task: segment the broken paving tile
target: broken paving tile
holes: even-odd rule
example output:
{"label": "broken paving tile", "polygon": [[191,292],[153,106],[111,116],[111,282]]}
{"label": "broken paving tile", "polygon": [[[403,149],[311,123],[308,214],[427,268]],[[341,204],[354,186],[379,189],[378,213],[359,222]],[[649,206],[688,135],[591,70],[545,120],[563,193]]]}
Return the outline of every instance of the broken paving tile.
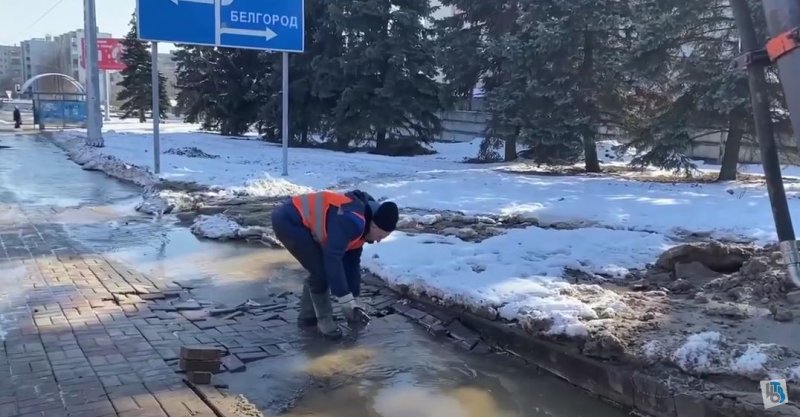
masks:
{"label": "broken paving tile", "polygon": [[265,346],[264,349],[270,356],[276,356],[285,353],[282,349],[277,346],[273,345],[268,345],[270,346]]}
{"label": "broken paving tile", "polygon": [[144,300],[161,300],[166,298],[165,294],[158,292],[160,293],[151,293],[141,294],[140,297]]}
{"label": "broken paving tile", "polygon": [[187,372],[187,379],[192,383],[200,385],[205,385],[210,384],[213,375],[209,372]]}
{"label": "broken paving tile", "polygon": [[242,311],[235,311],[223,317],[222,318],[221,320],[225,321],[228,320],[232,320],[237,317],[244,314]]}
{"label": "broken paving tile", "polygon": [[401,314],[411,309],[411,306],[401,301],[398,301],[392,305],[392,308],[397,312]]}
{"label": "broken paving tile", "polygon": [[442,324],[446,326],[450,324],[450,323],[458,317],[454,314],[444,309],[430,309],[429,314],[435,317],[442,322]]}
{"label": "broken paving tile", "polygon": [[137,294],[141,295],[150,294],[154,289],[154,287],[140,284],[131,284]]}
{"label": "broken paving tile", "polygon": [[184,290],[192,290],[196,288],[193,286],[176,281],[172,281],[172,283],[176,285],[178,287]]}
{"label": "broken paving tile", "polygon": [[207,320],[209,314],[205,311],[199,310],[185,310],[180,312],[186,319],[192,322]]}
{"label": "broken paving tile", "polygon": [[233,354],[246,353],[262,352],[262,349],[257,346],[244,346],[242,347],[233,347],[229,349],[229,352]]}
{"label": "broken paving tile", "polygon": [[441,324],[441,323],[438,318],[434,316],[426,314],[426,315],[422,317],[419,321],[419,323],[423,325],[424,327],[429,328],[437,324]]}
{"label": "broken paving tile", "polygon": [[387,296],[376,296],[371,299],[367,304],[371,305],[377,309],[379,310],[378,305],[384,304],[388,302],[390,302],[389,306],[390,305],[396,301],[394,298]]}
{"label": "broken paving tile", "polygon": [[202,330],[206,330],[214,328],[218,326],[223,326],[224,324],[218,321],[218,320],[206,318],[205,320],[201,321],[196,321],[192,323],[199,329]]}
{"label": "broken paving tile", "polygon": [[204,372],[219,373],[220,369],[221,361],[219,360],[194,360],[180,359],[179,366],[180,370],[187,372]]}
{"label": "broken paving tile", "polygon": [[176,349],[168,348],[156,348],[156,350],[161,357],[165,360],[178,359],[179,357],[175,350]]}
{"label": "broken paving tile", "polygon": [[445,336],[446,335],[448,331],[446,327],[440,323],[429,327],[427,327],[427,331],[433,335],[437,337]]}
{"label": "broken paving tile", "polygon": [[167,304],[157,304],[149,306],[150,310],[155,312],[156,311],[173,312],[177,311],[175,307],[171,305]]}
{"label": "broken paving tile", "polygon": [[457,339],[455,343],[458,347],[468,351],[471,351],[479,342],[479,340],[469,341],[471,340],[461,340]]}
{"label": "broken paving tile", "polygon": [[402,312],[401,314],[414,320],[418,321],[420,320],[428,314],[423,311],[419,310],[415,308],[411,308],[406,311]]}
{"label": "broken paving tile", "polygon": [[156,311],[156,317],[161,320],[174,320],[177,316],[174,312],[160,311]]}
{"label": "broken paving tile", "polygon": [[242,362],[247,363],[266,358],[269,356],[267,353],[262,351],[263,352],[257,352],[247,353],[235,354]]}
{"label": "broken paving tile", "polygon": [[373,307],[374,309],[379,311],[386,310],[393,306],[396,302],[396,300],[394,299],[387,299],[387,300],[380,303],[374,304]]}
{"label": "broken paving tile", "polygon": [[486,343],[482,341],[478,341],[472,348],[471,351],[475,353],[484,354],[492,353],[491,352],[491,347]]}
{"label": "broken paving tile", "polygon": [[200,310],[203,308],[198,302],[194,301],[185,301],[187,302],[182,302],[173,304],[173,306],[176,310],[180,311],[189,310]]}
{"label": "broken paving tile", "polygon": [[192,360],[218,360],[222,355],[223,351],[217,347],[213,346],[195,345],[187,345],[181,347],[180,358]]}
{"label": "broken paving tile", "polygon": [[224,308],[210,309],[209,314],[213,316],[226,315],[235,312],[239,311],[238,307],[234,308]]}
{"label": "broken paving tile", "polygon": [[163,288],[162,293],[165,297],[166,298],[176,298],[180,297],[183,293],[184,292],[180,289],[164,289]]}
{"label": "broken paving tile", "polygon": [[242,372],[246,370],[246,365],[234,355],[230,355],[222,358],[222,363],[229,372],[233,373]]}
{"label": "broken paving tile", "polygon": [[460,340],[468,341],[471,347],[474,343],[476,341],[480,338],[477,332],[472,331],[466,327],[459,321],[455,320],[446,327],[451,337]]}

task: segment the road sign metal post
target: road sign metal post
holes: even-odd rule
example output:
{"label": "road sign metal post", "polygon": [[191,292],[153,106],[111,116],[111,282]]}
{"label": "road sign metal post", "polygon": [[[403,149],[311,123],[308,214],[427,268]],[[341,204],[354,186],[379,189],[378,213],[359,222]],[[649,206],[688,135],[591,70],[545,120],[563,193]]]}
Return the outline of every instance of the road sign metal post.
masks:
{"label": "road sign metal post", "polygon": [[160,174],[160,140],[159,136],[160,126],[160,105],[159,84],[158,61],[158,42],[151,42],[151,63],[152,97],[152,110],[153,132],[154,174]]}
{"label": "road sign metal post", "polygon": [[137,0],[137,13],[138,33],[139,39],[155,42],[159,41],[186,44],[264,50],[283,52],[282,128],[283,132],[283,176],[288,175],[288,139],[289,135],[288,112],[289,93],[288,80],[288,52],[300,53],[304,52],[304,0],[267,1],[261,0]]}
{"label": "road sign metal post", "polygon": [[86,38],[87,48],[87,117],[87,137],[86,142],[88,146],[102,147],[104,144],[101,129],[102,118],[100,114],[99,87],[97,35],[95,0],[84,0],[84,30]]}
{"label": "road sign metal post", "polygon": [[111,121],[110,112],[110,79],[109,81],[110,76],[108,71],[103,71],[103,75],[105,86],[105,121]]}
{"label": "road sign metal post", "polygon": [[288,53],[284,52],[282,54],[282,136],[283,169],[282,176],[288,176],[288,155],[289,133],[289,58]]}

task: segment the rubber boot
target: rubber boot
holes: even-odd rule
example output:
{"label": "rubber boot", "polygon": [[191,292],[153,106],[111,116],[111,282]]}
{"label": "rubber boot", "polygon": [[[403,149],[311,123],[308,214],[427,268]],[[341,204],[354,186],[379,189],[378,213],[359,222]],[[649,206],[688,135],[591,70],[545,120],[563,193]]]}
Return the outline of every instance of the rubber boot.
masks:
{"label": "rubber boot", "polygon": [[312,303],[310,290],[308,285],[304,284],[300,301],[298,320],[298,327],[312,327],[317,325],[317,319],[313,304]]}
{"label": "rubber boot", "polygon": [[317,322],[317,326],[320,332],[326,337],[332,339],[338,339],[342,337],[342,333],[335,321],[333,315],[333,309],[330,298],[327,292],[319,294],[310,293],[310,297],[316,314]]}

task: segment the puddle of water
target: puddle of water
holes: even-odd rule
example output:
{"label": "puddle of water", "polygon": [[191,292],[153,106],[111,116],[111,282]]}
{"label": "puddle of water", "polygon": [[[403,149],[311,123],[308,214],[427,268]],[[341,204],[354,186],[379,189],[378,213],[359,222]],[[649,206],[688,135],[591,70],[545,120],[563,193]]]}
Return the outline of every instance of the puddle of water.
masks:
{"label": "puddle of water", "polygon": [[242,393],[268,415],[291,417],[308,416],[343,417],[545,417],[623,417],[625,413],[584,394],[573,387],[550,376],[540,375],[532,368],[521,366],[512,359],[495,355],[476,355],[461,351],[449,344],[433,339],[423,331],[400,316],[394,315],[376,320],[355,339],[340,343],[331,343],[310,335],[302,337],[288,357],[281,356],[249,364],[246,374],[223,374],[218,376],[235,392]]}
{"label": "puddle of water", "polygon": [[68,160],[61,150],[49,142],[30,135],[23,136],[3,137],[3,145],[12,147],[5,150],[0,161],[0,196],[5,203],[15,202],[36,205],[49,205],[65,207],[86,204],[100,204],[138,196],[140,192],[139,187],[107,179],[103,173],[86,171]]}
{"label": "puddle of water", "polygon": [[154,219],[143,216],[113,217],[120,207],[102,207],[99,212],[92,212],[85,208],[61,214],[69,220],[74,218],[76,222],[65,224],[65,231],[70,238],[113,260],[136,266],[138,270],[153,277],[167,281],[176,281],[196,288],[193,292],[197,298],[227,305],[236,305],[247,300],[266,296],[271,292],[294,291],[300,285],[302,273],[295,261],[287,252],[269,249],[263,245],[213,241],[196,238],[187,228],[179,226],[173,217],[167,216],[160,219]]}
{"label": "puddle of water", "polygon": [[[228,384],[232,392],[241,393],[265,411],[289,416],[448,417],[620,417],[626,414],[553,377],[542,375],[509,359],[493,355],[472,355],[433,338],[398,314],[377,319],[353,338],[337,343],[325,341],[316,332],[285,328],[279,336],[291,341],[285,354],[248,364],[246,373],[217,375],[214,379]],[[124,213],[131,203],[124,187],[116,188],[118,201],[96,193],[114,195],[115,180],[92,178],[94,191],[78,191],[81,182],[63,181],[72,185],[45,202],[64,204],[64,195],[73,195],[84,206],[74,210],[61,210],[52,217],[54,231],[90,250],[130,265],[157,278],[195,284],[194,298],[232,305],[285,289],[295,291],[299,288],[303,273],[288,253],[254,245],[222,243],[198,239],[169,216],[158,219]],[[26,195],[18,192],[27,182],[17,183],[11,191],[12,195],[33,198],[59,188],[42,185],[61,183],[46,175]],[[0,181],[7,181],[14,172],[0,161]],[[17,278],[18,272],[0,270],[0,274]],[[26,181],[32,182],[34,173],[29,172]],[[5,318],[0,316],[0,336]],[[0,282],[4,286],[14,286],[14,282]],[[78,169],[78,176],[87,174]]]}

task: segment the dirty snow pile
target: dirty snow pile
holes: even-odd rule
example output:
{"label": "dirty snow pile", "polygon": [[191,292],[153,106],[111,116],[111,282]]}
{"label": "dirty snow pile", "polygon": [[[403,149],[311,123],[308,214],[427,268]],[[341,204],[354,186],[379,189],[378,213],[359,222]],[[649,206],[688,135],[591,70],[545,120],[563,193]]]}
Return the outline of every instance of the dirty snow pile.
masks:
{"label": "dirty snow pile", "polygon": [[294,195],[313,192],[313,188],[295,184],[287,180],[280,178],[275,178],[268,174],[261,178],[247,181],[244,186],[232,187],[229,194],[242,196],[267,197],[277,197]]}
{"label": "dirty snow pile", "polygon": [[617,294],[594,285],[572,285],[563,278],[566,268],[613,279],[623,279],[631,268],[643,268],[671,244],[663,235],[629,231],[618,231],[601,228],[588,228],[576,230],[560,230],[532,227],[512,230],[477,243],[466,243],[455,237],[429,234],[412,235],[398,232],[379,245],[367,245],[362,265],[395,286],[405,285],[414,293],[436,297],[447,303],[464,305],[477,312],[489,310],[506,319],[545,319],[551,321],[550,333],[579,336],[587,334],[586,321],[614,315],[615,311],[627,308]]}
{"label": "dirty snow pile", "polygon": [[196,218],[191,228],[192,233],[212,239],[233,239],[237,237],[240,225],[228,217],[220,214],[215,215],[201,215]]}
{"label": "dirty snow pile", "polygon": [[157,182],[157,178],[145,169],[129,162],[129,159],[123,159],[103,153],[101,149],[89,147],[83,144],[84,138],[78,135],[63,134],[65,135],[54,135],[54,143],[66,151],[71,159],[76,163],[82,166],[83,169],[101,171],[112,177],[131,182],[141,186],[148,186]]}
{"label": "dirty snow pile", "polygon": [[776,344],[750,343],[744,344],[738,343],[716,331],[706,331],[689,335],[683,340],[651,340],[642,345],[641,351],[649,360],[667,362],[675,365],[685,372],[696,375],[721,374],[734,374],[757,380],[768,376],[773,377],[777,376],[800,380],[800,374],[794,375],[792,369],[787,372],[784,367],[785,351]]}
{"label": "dirty snow pile", "polygon": [[164,152],[164,154],[178,155],[193,158],[198,158],[215,159],[220,157],[219,155],[215,155],[206,153],[200,149],[195,147],[183,147],[179,148],[171,148]]}

